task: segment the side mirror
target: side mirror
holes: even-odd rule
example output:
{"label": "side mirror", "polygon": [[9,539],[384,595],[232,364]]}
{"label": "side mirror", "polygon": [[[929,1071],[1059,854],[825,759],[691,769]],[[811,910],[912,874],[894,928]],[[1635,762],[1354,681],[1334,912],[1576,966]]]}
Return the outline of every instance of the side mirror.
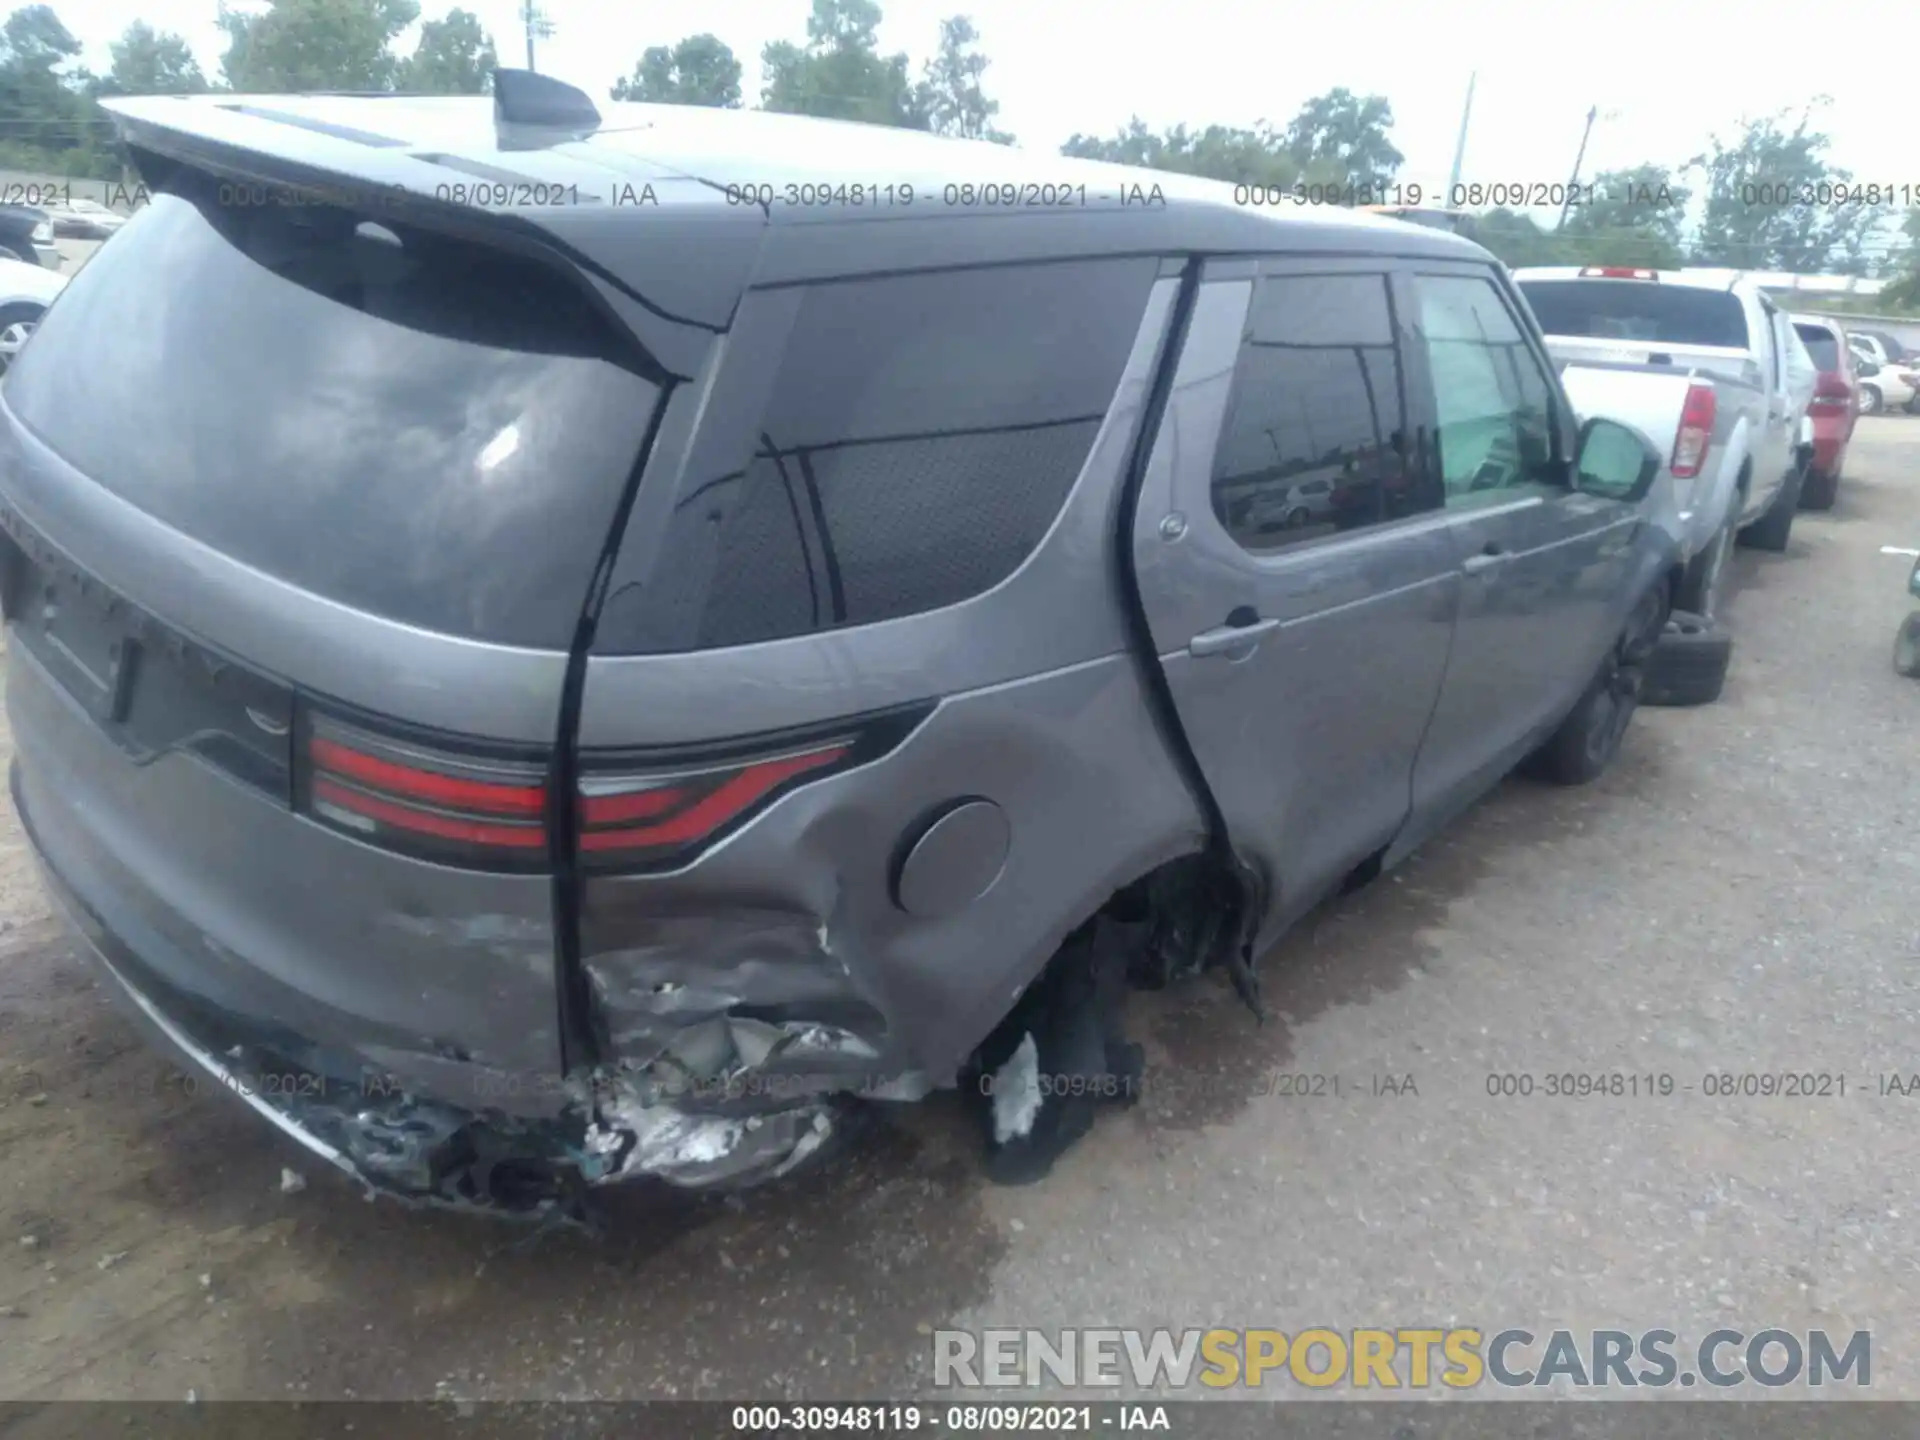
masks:
{"label": "side mirror", "polygon": [[1910,574],[1909,585],[1910,593],[1916,596],[1920,596],[1920,561],[1916,561],[1914,569]]}
{"label": "side mirror", "polygon": [[1662,457],[1639,430],[1617,421],[1598,417],[1587,420],[1579,430],[1575,463],[1575,488],[1582,492],[1633,504],[1645,497],[1662,467]]}
{"label": "side mirror", "polygon": [[1861,357],[1856,357],[1856,374],[1865,377],[1870,377],[1878,374],[1880,369],[1878,365]]}

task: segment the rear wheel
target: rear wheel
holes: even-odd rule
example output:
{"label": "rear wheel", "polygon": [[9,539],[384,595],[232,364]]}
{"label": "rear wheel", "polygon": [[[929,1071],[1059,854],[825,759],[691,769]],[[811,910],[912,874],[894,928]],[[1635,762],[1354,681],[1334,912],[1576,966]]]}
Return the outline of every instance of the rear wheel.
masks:
{"label": "rear wheel", "polygon": [[1897,673],[1910,678],[1920,678],[1920,612],[1914,612],[1907,617],[1897,633],[1893,654],[1893,667]]}
{"label": "rear wheel", "polygon": [[1831,509],[1836,500],[1840,474],[1837,468],[1834,472],[1810,471],[1803,486],[1799,502],[1802,509],[1823,511]]}
{"label": "rear wheel", "polygon": [[1551,783],[1570,786],[1588,783],[1603,773],[1615,759],[1640,698],[1645,665],[1663,625],[1668,606],[1666,588],[1658,585],[1639,603],[1618,641],[1609,648],[1595,677],[1564,721],[1524,766],[1528,774]]}
{"label": "rear wheel", "polygon": [[1674,600],[1674,608],[1704,615],[1716,614],[1726,559],[1733,545],[1734,521],[1731,514],[1713,539],[1687,567]]}
{"label": "rear wheel", "polygon": [[44,311],[44,307],[34,303],[20,303],[0,307],[0,374],[9,368],[28,340]]}
{"label": "rear wheel", "polygon": [[1805,468],[1796,468],[1761,518],[1738,534],[1739,542],[1750,547],[1774,553],[1784,552],[1787,547],[1805,476]]}

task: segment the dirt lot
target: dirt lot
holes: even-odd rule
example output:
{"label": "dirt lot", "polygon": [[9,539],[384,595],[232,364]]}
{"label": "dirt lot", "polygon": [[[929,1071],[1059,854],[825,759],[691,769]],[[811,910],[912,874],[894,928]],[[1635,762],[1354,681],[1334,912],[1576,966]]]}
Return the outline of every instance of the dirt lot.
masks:
{"label": "dirt lot", "polygon": [[[1399,874],[1313,919],[1266,960],[1276,1022],[1259,1029],[1220,986],[1137,1000],[1134,1019],[1161,1082],[1133,1112],[1109,1117],[1048,1183],[1025,1191],[984,1187],[966,1118],[949,1102],[879,1120],[845,1159],[738,1203],[623,1195],[608,1239],[555,1236],[370,1203],[225,1099],[190,1096],[116,1015],[49,917],[9,809],[0,833],[0,1398],[896,1396],[926,1383],[933,1326],[1478,1324],[1672,1329],[1696,1338],[1714,1326],[1873,1329],[1875,1394],[1920,1397],[1920,1244],[1915,1228],[1920,1099],[1880,1095],[1879,1076],[1920,1071],[1920,922],[1906,904],[1920,893],[1920,688],[1888,668],[1907,572],[1879,546],[1920,542],[1920,419],[1865,420],[1837,511],[1801,519],[1787,557],[1739,553],[1730,616],[1740,643],[1725,700],[1701,711],[1641,712],[1616,771],[1582,793],[1511,783]],[[1654,1099],[1490,1099],[1489,1073],[1670,1072],[1685,1089]],[[1845,1075],[1845,1099],[1708,1099],[1704,1074],[1787,1069]],[[1285,1070],[1345,1077],[1343,1098],[1283,1098],[1267,1077]],[[1418,1094],[1353,1095],[1376,1075],[1412,1076]],[[286,1165],[308,1182],[283,1194]]]}

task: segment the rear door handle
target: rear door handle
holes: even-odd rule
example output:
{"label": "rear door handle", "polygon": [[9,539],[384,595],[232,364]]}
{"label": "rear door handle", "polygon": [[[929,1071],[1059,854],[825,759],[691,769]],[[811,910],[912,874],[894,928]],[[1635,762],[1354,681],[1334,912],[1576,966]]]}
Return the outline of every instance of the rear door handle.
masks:
{"label": "rear door handle", "polygon": [[1281,621],[1276,618],[1269,618],[1242,625],[1222,625],[1196,635],[1189,641],[1188,652],[1193,658],[1203,658],[1240,652],[1250,652],[1268,635],[1280,627]]}
{"label": "rear door handle", "polygon": [[1505,562],[1510,556],[1504,548],[1490,545],[1484,550],[1465,559],[1462,566],[1464,572],[1469,575],[1477,575],[1490,570]]}

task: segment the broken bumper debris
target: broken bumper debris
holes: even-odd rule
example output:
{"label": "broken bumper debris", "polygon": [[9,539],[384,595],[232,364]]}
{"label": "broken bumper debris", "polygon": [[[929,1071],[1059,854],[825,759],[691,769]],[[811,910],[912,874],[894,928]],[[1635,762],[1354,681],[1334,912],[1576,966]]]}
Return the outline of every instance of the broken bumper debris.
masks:
{"label": "broken bumper debris", "polygon": [[[647,1177],[687,1188],[749,1185],[785,1175],[819,1150],[835,1129],[833,1101],[818,1093],[771,1106],[765,1096],[745,1096],[738,1076],[711,1075],[707,1089],[690,1088],[685,1067],[667,1074],[601,1074],[590,1085],[531,1077],[501,1077],[522,1103],[531,1091],[552,1096],[546,1114],[507,1113],[478,1094],[469,1106],[417,1094],[349,1048],[319,1045],[259,1021],[221,1011],[166,986],[42,863],[46,886],[132,1016],[186,1066],[192,1090],[230,1093],[310,1152],[376,1191],[405,1201],[533,1218],[573,1212],[589,1187]],[[806,1036],[803,1031],[754,1052],[764,1058],[798,1043],[831,1044],[832,1036]],[[701,1110],[674,1104],[670,1091],[701,1095]],[[708,1107],[744,1104],[754,1113],[709,1113]]]}

